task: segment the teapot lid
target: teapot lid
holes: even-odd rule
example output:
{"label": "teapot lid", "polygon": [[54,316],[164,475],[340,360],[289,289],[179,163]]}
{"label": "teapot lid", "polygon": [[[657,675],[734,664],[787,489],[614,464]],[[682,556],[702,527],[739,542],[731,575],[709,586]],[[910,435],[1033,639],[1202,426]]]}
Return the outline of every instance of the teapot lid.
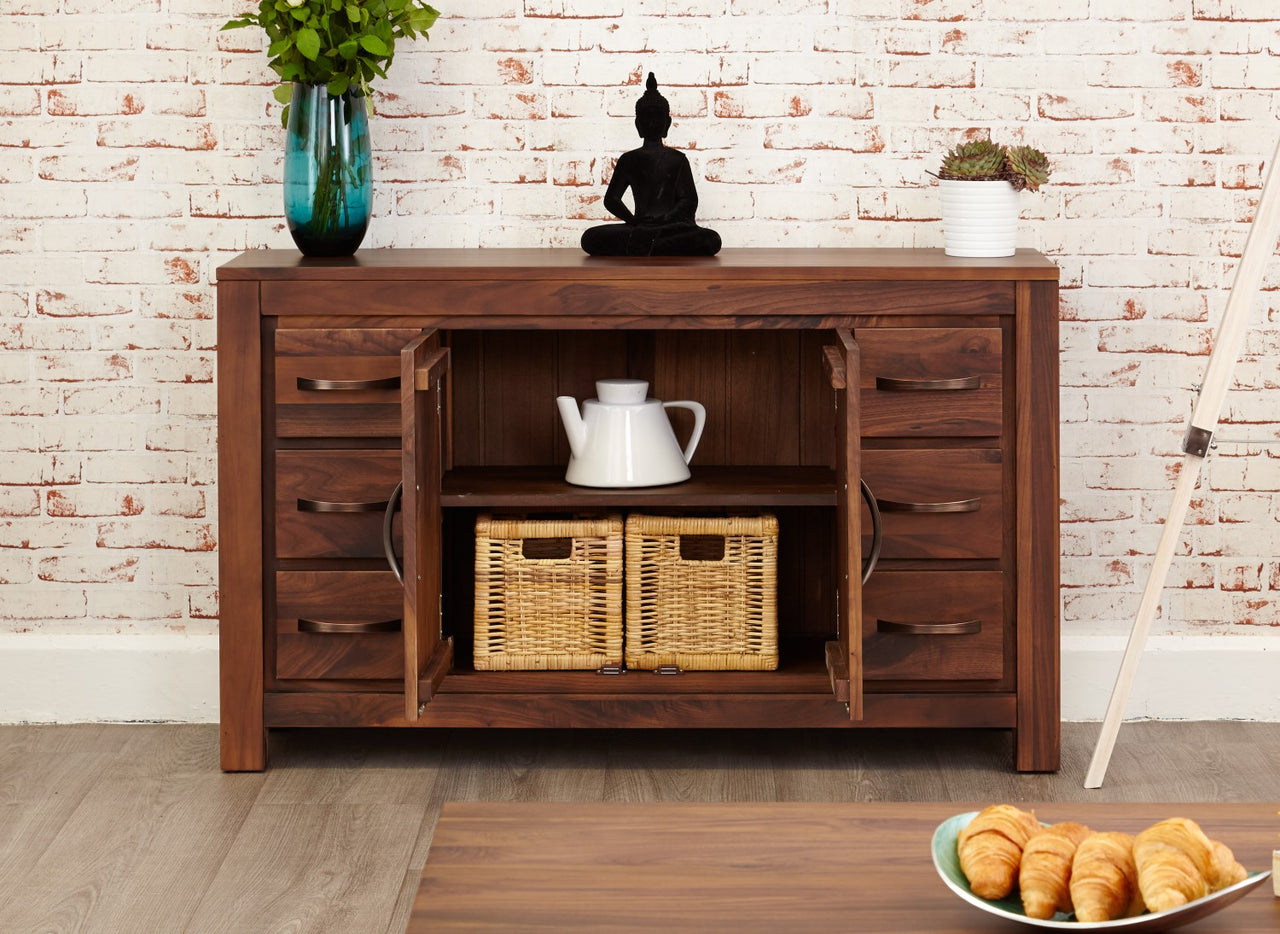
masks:
{"label": "teapot lid", "polygon": [[649,383],[642,379],[598,379],[595,384],[598,400],[603,403],[610,404],[635,404],[642,403],[646,400]]}

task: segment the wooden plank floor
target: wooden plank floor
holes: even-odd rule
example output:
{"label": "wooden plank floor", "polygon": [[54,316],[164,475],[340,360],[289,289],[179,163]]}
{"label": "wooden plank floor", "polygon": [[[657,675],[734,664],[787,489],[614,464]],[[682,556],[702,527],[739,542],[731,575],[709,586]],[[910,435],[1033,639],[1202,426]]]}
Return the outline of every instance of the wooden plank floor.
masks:
{"label": "wooden plank floor", "polygon": [[1230,722],[1125,724],[1102,790],[1081,788],[1099,725],[1063,724],[1063,770],[1053,775],[1010,772],[1011,740],[1006,731],[638,731],[274,731],[270,769],[266,773],[223,775],[218,769],[218,730],[212,725],[0,726],[0,934],[95,932],[134,934],[309,932],[328,934],[403,934],[440,806],[447,800],[554,801],[1274,801],[1280,797],[1280,724]]}

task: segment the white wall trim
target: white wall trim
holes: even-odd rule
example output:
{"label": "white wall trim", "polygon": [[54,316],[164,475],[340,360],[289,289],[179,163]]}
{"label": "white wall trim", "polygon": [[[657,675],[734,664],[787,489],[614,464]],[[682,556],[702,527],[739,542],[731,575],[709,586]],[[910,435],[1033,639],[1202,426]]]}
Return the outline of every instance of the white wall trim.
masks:
{"label": "white wall trim", "polygon": [[[1280,641],[1268,632],[1257,635],[1162,636],[1149,638],[1125,712],[1126,719],[1280,721]],[[1128,638],[1124,636],[1067,636],[1062,639],[1062,719],[1071,722],[1103,719]]]}
{"label": "white wall trim", "polygon": [[218,722],[218,639],[216,635],[155,634],[95,635],[25,633],[0,635],[0,723],[179,721],[184,722]]}
{"label": "white wall trim", "polygon": [[[218,644],[217,635],[57,635],[0,633],[0,722],[121,722],[144,721],[216,722],[218,718]],[[1155,636],[1148,642],[1126,714],[1129,719],[1280,721],[1280,641],[1266,636]],[[1062,643],[1062,718],[1068,722],[1102,719],[1127,640],[1122,636],[1066,636]]]}

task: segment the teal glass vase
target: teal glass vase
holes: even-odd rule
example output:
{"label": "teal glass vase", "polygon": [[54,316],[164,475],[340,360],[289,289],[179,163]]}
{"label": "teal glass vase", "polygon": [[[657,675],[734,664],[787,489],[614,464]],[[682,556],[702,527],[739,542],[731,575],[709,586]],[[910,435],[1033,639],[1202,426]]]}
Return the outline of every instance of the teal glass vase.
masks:
{"label": "teal glass vase", "polygon": [[367,110],[365,96],[351,91],[335,96],[328,95],[326,86],[294,83],[288,119],[283,177],[285,218],[298,249],[306,256],[325,257],[353,255],[367,231],[372,211],[372,172]]}

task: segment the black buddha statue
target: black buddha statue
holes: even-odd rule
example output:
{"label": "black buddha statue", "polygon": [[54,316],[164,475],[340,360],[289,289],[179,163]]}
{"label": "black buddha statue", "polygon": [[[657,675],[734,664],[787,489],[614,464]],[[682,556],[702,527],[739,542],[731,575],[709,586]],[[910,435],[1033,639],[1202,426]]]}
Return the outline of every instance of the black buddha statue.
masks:
{"label": "black buddha statue", "polygon": [[[684,154],[663,144],[672,123],[668,101],[658,92],[655,76],[649,73],[645,92],[636,103],[635,127],[643,140],[643,146],[620,155],[603,199],[604,207],[623,222],[592,227],[581,238],[582,249],[591,256],[713,256],[720,250],[721,240],[716,231],[695,224],[695,213],[698,201],[689,161]],[[635,205],[634,213],[623,201],[622,195],[630,187]]]}

